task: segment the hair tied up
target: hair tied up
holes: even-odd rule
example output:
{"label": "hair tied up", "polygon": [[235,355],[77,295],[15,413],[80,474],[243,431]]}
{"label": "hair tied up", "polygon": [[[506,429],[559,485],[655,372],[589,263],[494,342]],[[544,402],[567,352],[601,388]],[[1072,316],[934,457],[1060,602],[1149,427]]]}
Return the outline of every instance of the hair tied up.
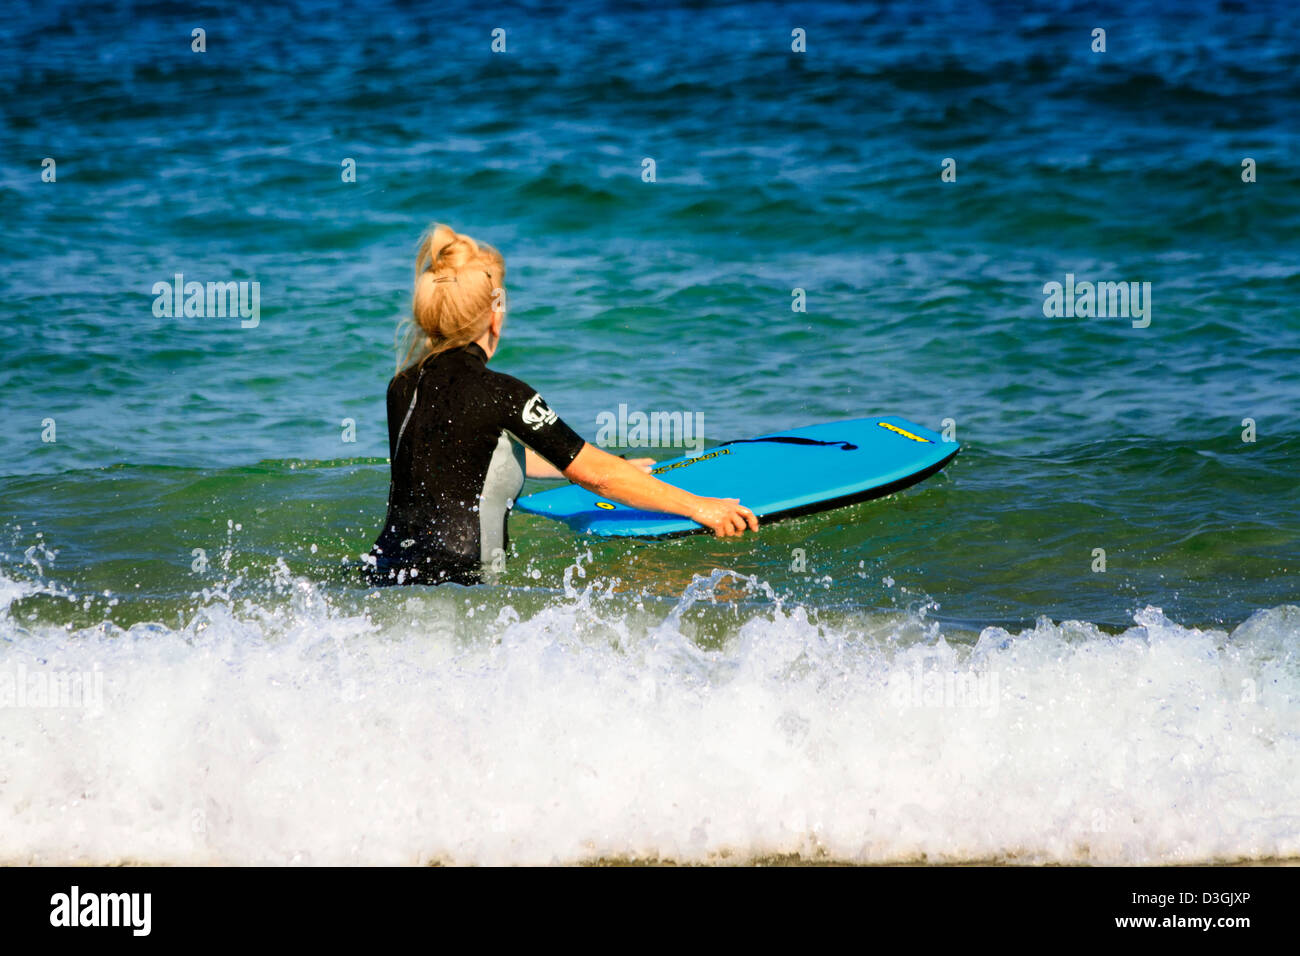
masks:
{"label": "hair tied up", "polygon": [[[399,368],[422,360],[428,355],[464,346],[478,339],[489,328],[493,315],[501,308],[497,300],[505,281],[505,263],[499,252],[490,246],[458,233],[444,224],[437,224],[424,234],[417,250],[411,318],[400,332],[407,336]],[[456,285],[455,289],[444,288],[446,284]],[[480,273],[486,281],[478,281]]]}

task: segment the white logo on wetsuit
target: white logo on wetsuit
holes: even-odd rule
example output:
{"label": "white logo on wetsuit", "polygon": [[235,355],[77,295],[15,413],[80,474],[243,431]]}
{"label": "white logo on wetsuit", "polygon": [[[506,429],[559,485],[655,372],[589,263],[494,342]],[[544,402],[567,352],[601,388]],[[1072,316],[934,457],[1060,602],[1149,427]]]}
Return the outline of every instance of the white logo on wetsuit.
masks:
{"label": "white logo on wetsuit", "polygon": [[522,412],[522,418],[525,424],[530,424],[535,432],[543,425],[550,424],[558,420],[557,414],[550,409],[539,394],[535,394],[525,405]]}

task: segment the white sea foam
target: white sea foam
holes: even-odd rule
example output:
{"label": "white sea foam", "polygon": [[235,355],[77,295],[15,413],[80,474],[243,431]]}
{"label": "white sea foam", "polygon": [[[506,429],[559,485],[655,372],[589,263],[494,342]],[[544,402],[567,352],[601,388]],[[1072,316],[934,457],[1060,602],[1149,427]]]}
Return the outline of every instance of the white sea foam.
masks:
{"label": "white sea foam", "polygon": [[[699,581],[668,615],[598,591],[541,599],[451,588],[390,591],[348,610],[332,606],[314,585],[289,580],[292,598],[272,605],[212,599],[182,627],[105,625],[76,632],[18,621],[8,608],[23,586],[0,579],[0,671],[103,673],[103,707],[4,706],[0,712],[0,862],[340,863],[544,863],[610,857],[703,861],[791,854],[855,861],[1003,859],[1119,863],[1204,861],[1300,855],[1300,607],[1263,610],[1231,633],[1183,628],[1149,607],[1118,637],[1084,623],[1043,621],[1019,634],[991,628],[973,639],[913,615],[867,614],[825,625],[754,590],[746,602],[713,604],[716,581]],[[715,650],[689,636],[704,613],[731,622]]]}

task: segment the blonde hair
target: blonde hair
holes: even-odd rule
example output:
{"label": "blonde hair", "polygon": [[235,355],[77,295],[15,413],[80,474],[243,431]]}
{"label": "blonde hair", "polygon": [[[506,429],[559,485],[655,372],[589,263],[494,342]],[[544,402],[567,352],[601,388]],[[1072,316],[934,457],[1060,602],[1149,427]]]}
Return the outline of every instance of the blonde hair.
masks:
{"label": "blonde hair", "polygon": [[489,329],[494,309],[501,307],[499,296],[504,294],[505,260],[495,248],[458,233],[445,224],[436,224],[422,236],[417,252],[411,317],[399,327],[399,370],[423,361],[430,356],[474,342]]}

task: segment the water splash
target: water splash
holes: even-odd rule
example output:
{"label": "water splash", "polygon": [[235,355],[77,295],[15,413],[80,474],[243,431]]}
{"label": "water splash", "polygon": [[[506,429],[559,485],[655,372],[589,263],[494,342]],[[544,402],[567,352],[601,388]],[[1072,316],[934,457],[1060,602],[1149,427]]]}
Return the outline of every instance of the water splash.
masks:
{"label": "water splash", "polygon": [[[1300,854],[1300,671],[1294,654],[1300,607],[1263,609],[1232,632],[1184,628],[1146,607],[1123,634],[1111,635],[1086,622],[1040,622],[1028,629],[961,633],[915,614],[866,613],[827,624],[803,606],[785,607],[762,583],[721,569],[695,579],[671,609],[649,607],[597,580],[562,596],[451,587],[372,595],[351,608],[280,566],[275,601],[210,593],[181,626],[19,627],[2,601],[0,671],[103,673],[102,709],[6,706],[0,740],[0,859],[7,862],[536,863],[612,858],[700,861],[797,855],[860,862],[985,859],[1121,863],[1247,859]],[[702,643],[689,635],[692,618],[714,614],[725,638]],[[31,588],[0,577],[0,596]]]}

